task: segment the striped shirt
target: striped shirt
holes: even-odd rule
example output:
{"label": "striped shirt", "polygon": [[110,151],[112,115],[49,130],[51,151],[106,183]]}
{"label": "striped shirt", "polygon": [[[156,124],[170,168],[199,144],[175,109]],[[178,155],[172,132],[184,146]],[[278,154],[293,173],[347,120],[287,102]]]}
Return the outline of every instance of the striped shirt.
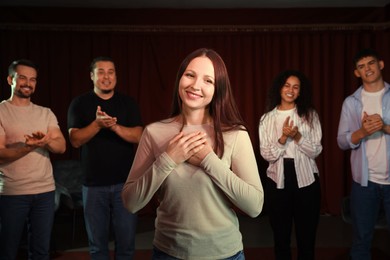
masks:
{"label": "striped shirt", "polygon": [[[315,181],[314,173],[319,174],[318,168],[314,159],[322,152],[322,147],[321,143],[322,133],[321,126],[318,115],[315,111],[312,111],[312,128],[305,119],[299,117],[295,110],[290,119],[293,120],[295,126],[297,126],[302,137],[301,137],[300,141],[293,146],[295,170],[296,170],[298,186],[300,188],[310,185]],[[270,163],[267,169],[267,176],[273,180],[276,184],[278,189],[284,189],[284,169],[283,158],[285,157],[288,141],[284,146],[278,142],[280,130],[277,126],[278,111],[275,107],[273,110],[267,113],[262,116],[259,125],[260,152],[263,158]]]}

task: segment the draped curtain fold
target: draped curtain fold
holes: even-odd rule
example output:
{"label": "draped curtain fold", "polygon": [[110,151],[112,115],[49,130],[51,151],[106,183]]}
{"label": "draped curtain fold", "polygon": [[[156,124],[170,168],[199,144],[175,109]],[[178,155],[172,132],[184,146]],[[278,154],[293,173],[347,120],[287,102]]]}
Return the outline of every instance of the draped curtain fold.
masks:
{"label": "draped curtain fold", "polygon": [[[259,155],[258,125],[260,117],[264,112],[267,92],[274,77],[281,71],[287,69],[302,70],[313,83],[313,101],[320,116],[323,133],[323,151],[317,159],[320,173],[322,192],[322,213],[339,214],[341,198],[349,192],[350,177],[349,154],[339,149],[336,140],[339,116],[343,100],[359,86],[358,80],[354,78],[352,60],[354,53],[362,47],[371,47],[376,49],[382,54],[385,61],[390,63],[390,39],[389,23],[363,24],[356,26],[349,24],[278,26],[161,26],[116,26],[103,27],[95,25],[86,26],[38,24],[3,24],[0,33],[0,100],[10,98],[10,89],[6,81],[8,66],[13,59],[28,58],[37,62],[40,67],[37,90],[33,98],[34,103],[50,107],[57,116],[63,133],[67,137],[67,111],[70,101],[76,96],[93,88],[89,73],[89,64],[95,56],[110,56],[115,60],[118,78],[117,90],[134,97],[139,103],[144,123],[146,124],[168,117],[170,110],[174,81],[179,64],[188,53],[200,47],[214,48],[223,58],[227,66],[235,97],[244,120],[248,123],[250,133],[258,161],[261,177],[264,181],[267,164]],[[78,151],[71,148],[68,141],[68,151],[62,156],[53,156],[54,159],[78,158]],[[385,66],[383,73],[385,80],[390,81],[388,70]]]}

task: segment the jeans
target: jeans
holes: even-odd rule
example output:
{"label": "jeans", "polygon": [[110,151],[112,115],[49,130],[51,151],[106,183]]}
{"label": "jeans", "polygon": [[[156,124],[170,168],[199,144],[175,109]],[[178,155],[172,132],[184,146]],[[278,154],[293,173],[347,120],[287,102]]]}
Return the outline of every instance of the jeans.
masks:
{"label": "jeans", "polygon": [[[174,257],[167,254],[155,247],[153,249],[152,260],[181,260],[178,258]],[[245,260],[244,252],[243,251],[239,251],[234,255],[230,257],[222,259],[219,260]]]}
{"label": "jeans", "polygon": [[353,233],[353,240],[350,255],[352,260],[370,260],[371,256],[370,252],[374,229],[381,203],[383,202],[384,209],[386,213],[387,223],[390,224],[390,185],[383,185],[374,183],[369,181],[367,187],[363,187],[359,184],[353,181],[351,189],[350,203]]}
{"label": "jeans", "polygon": [[101,186],[91,187],[83,186],[82,190],[83,196],[84,215],[90,250],[91,259],[96,260],[105,260],[110,259],[109,250],[109,246],[110,224],[114,232],[115,246],[115,259],[118,260],[124,259],[128,260],[133,258],[135,247],[135,240],[137,220],[137,215],[130,213],[124,207],[121,196],[123,183],[109,186]]}
{"label": "jeans", "polygon": [[11,196],[5,195],[0,195],[0,260],[12,260],[16,259],[20,241],[26,224],[27,222],[28,243],[29,247],[28,249],[29,259],[37,260],[38,259],[49,259],[50,241],[55,208],[54,197],[54,191],[50,192],[31,195],[15,195]]}

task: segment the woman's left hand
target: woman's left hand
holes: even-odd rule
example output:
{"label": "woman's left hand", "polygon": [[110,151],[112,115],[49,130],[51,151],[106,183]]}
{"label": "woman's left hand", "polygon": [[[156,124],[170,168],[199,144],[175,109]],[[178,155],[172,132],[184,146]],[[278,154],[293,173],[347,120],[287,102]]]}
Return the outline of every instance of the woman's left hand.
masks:
{"label": "woman's left hand", "polygon": [[213,150],[211,146],[207,141],[204,145],[204,147],[199,151],[190,157],[187,161],[189,163],[195,166],[200,166],[201,163],[206,156],[211,152],[213,152]]}

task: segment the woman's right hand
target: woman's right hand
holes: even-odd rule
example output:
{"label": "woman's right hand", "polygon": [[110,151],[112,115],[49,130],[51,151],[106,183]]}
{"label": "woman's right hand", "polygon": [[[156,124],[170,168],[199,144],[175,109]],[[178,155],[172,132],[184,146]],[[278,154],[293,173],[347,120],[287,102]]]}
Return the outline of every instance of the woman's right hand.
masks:
{"label": "woman's right hand", "polygon": [[187,134],[181,132],[175,136],[169,143],[166,152],[170,157],[176,164],[180,164],[188,159],[193,155],[201,150],[205,146],[206,140],[206,134],[202,132],[195,132]]}

